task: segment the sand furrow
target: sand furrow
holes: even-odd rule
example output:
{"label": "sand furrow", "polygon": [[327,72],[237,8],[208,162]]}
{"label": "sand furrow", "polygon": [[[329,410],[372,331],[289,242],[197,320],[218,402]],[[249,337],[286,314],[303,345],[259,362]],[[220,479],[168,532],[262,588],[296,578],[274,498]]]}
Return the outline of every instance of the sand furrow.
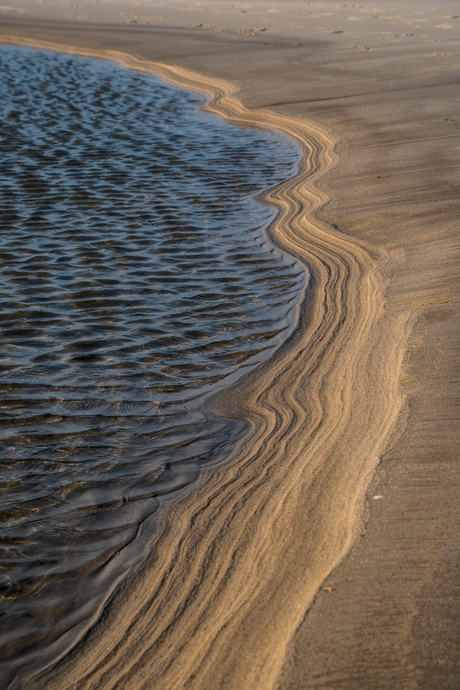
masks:
{"label": "sand furrow", "polygon": [[204,472],[192,488],[165,503],[145,561],[119,587],[106,610],[78,646],[57,665],[46,670],[30,684],[34,687],[122,688],[267,689],[275,686],[285,658],[286,648],[324,578],[345,555],[359,531],[365,490],[388,440],[402,404],[398,380],[409,327],[406,314],[385,321],[384,281],[379,273],[388,260],[387,255],[315,220],[315,212],[329,200],[314,183],[335,164],[334,140],[316,126],[272,113],[248,110],[234,97],[231,85],[180,69],[145,61],[114,51],[98,51],[9,37],[0,40],[118,61],[131,69],[152,72],[180,86],[208,94],[206,110],[235,123],[277,129],[293,139],[303,149],[303,162],[297,176],[266,195],[265,200],[280,211],[268,234],[279,247],[304,261],[312,272],[307,301],[303,304],[297,330],[271,360],[208,403],[215,412],[251,420],[251,431],[225,465]]}

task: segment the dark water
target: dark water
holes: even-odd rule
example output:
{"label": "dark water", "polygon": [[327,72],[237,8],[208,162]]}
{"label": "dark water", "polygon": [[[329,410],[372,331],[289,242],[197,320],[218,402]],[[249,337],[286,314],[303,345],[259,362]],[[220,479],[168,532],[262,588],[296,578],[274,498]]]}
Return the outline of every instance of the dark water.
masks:
{"label": "dark water", "polygon": [[291,142],[274,134],[231,126],[198,111],[202,98],[109,63],[3,46],[0,50],[1,167],[0,326],[0,492],[1,586],[0,653],[4,668],[23,667],[68,631],[85,623],[114,574],[113,561],[123,563],[124,548],[138,537],[140,524],[155,512],[160,496],[193,482],[201,466],[223,459],[243,430],[234,421],[207,417],[194,400],[270,354],[288,335],[307,279],[303,267],[273,247],[263,233],[274,212],[253,199],[254,194],[293,174],[300,154]]}

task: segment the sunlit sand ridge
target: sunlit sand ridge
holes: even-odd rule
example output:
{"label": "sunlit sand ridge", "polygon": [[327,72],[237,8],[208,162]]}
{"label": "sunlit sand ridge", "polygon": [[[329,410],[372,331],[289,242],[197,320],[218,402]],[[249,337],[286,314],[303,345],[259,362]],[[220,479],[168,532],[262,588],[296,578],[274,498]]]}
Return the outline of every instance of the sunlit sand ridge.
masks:
{"label": "sunlit sand ridge", "polygon": [[384,281],[380,274],[389,256],[316,220],[315,212],[329,200],[315,182],[335,164],[334,142],[323,129],[288,117],[246,110],[227,83],[114,51],[85,49],[8,37],[1,41],[115,60],[130,68],[154,73],[177,85],[207,93],[210,99],[204,109],[237,124],[271,128],[289,135],[305,154],[298,175],[267,195],[265,200],[280,211],[269,232],[276,245],[307,263],[312,274],[308,297],[299,315],[299,325],[291,338],[267,363],[208,403],[214,412],[250,419],[253,429],[226,464],[203,473],[193,487],[163,506],[152,534],[152,548],[138,568],[122,584],[99,619],[72,653],[31,681],[31,687],[126,688],[273,688],[285,659],[286,648],[324,578],[346,553],[359,530],[365,492],[403,403],[397,383],[410,325],[406,312],[384,321]]}

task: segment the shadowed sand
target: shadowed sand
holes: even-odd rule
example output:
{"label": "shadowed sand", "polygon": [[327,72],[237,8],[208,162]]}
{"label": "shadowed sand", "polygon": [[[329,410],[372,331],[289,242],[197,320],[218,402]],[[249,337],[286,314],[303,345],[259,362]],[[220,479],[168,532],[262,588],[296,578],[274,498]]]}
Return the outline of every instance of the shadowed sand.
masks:
{"label": "shadowed sand", "polygon": [[[352,61],[346,84],[339,72],[340,50],[322,70],[332,83],[300,85],[302,72],[290,47],[274,45],[266,63],[238,37],[219,42],[186,34],[178,67],[135,57],[156,53],[173,62],[167,35],[158,33],[153,47],[115,29],[94,37],[88,29],[24,27],[19,37],[4,34],[1,40],[116,60],[133,69],[151,71],[176,84],[208,94],[207,110],[233,122],[276,129],[296,140],[304,155],[300,173],[265,198],[280,211],[270,233],[276,244],[307,263],[312,273],[307,302],[303,305],[296,332],[269,362],[209,403],[214,411],[252,421],[252,431],[225,465],[203,473],[195,486],[163,507],[149,553],[139,567],[118,587],[103,615],[73,652],[27,685],[39,688],[308,688],[457,687],[459,653],[448,654],[454,639],[448,610],[459,581],[454,579],[457,466],[455,459],[455,354],[458,281],[454,273],[458,240],[448,159],[451,131],[438,131],[449,119],[449,97],[429,69],[413,77],[416,107],[437,86],[435,112],[443,102],[447,117],[437,120],[427,110],[401,118],[407,101],[397,94],[411,83],[403,68],[390,81],[381,61],[371,70],[361,57]],[[257,109],[243,107],[229,82],[189,71],[194,66],[205,74],[235,75],[243,100]],[[277,58],[290,68],[291,86],[284,84],[281,71],[262,77]],[[247,63],[240,69],[224,64],[232,53]],[[369,482],[374,506],[363,513]],[[436,652],[422,653],[436,634]],[[363,531],[363,515],[368,523],[365,539],[355,540]],[[442,596],[436,582],[449,579]],[[436,633],[427,632],[431,619]]]}

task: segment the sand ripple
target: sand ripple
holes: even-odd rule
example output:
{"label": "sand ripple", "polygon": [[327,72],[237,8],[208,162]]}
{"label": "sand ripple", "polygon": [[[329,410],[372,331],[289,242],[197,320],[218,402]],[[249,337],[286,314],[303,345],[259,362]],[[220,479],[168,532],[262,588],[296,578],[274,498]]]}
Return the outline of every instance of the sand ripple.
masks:
{"label": "sand ripple", "polygon": [[264,230],[274,213],[252,199],[255,192],[293,172],[299,153],[291,142],[267,133],[232,127],[197,110],[204,97],[169,86],[156,78],[132,73],[110,63],[14,48],[0,50],[3,94],[2,241],[0,249],[0,369],[2,478],[0,585],[4,597],[0,656],[20,668],[55,642],[66,632],[87,624],[116,581],[136,560],[124,558],[126,545],[140,541],[141,524],[155,513],[160,499],[195,481],[202,466],[216,462],[230,452],[246,424],[211,416],[190,406],[192,401],[267,357],[288,335],[307,279],[304,267],[268,243]]}
{"label": "sand ripple", "polygon": [[[208,404],[215,410],[251,421],[251,431],[224,464],[202,474],[193,489],[176,498],[181,520],[170,520],[172,505],[161,507],[145,561],[120,588],[92,630],[69,657],[36,679],[33,687],[123,688],[266,689],[275,687],[288,644],[326,574],[342,559],[359,531],[359,518],[366,488],[400,410],[399,373],[408,330],[406,315],[394,316],[391,329],[383,325],[386,255],[316,220],[315,213],[328,199],[315,182],[335,163],[334,139],[315,125],[265,112],[249,112],[235,99],[231,85],[172,67],[146,62],[115,51],[81,51],[118,60],[136,70],[154,71],[177,83],[209,94],[207,109],[233,122],[278,129],[293,138],[305,154],[299,175],[265,197],[280,213],[270,233],[277,244],[312,267],[309,301],[305,300],[296,332],[268,363]],[[54,47],[78,52],[79,48]]]}

